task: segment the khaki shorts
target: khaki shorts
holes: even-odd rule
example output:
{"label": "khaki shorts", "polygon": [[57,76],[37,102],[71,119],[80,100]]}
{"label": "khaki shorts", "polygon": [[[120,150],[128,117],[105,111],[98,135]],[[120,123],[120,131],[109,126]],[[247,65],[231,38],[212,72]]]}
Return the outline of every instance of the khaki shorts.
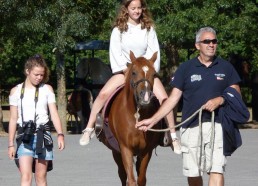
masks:
{"label": "khaki shorts", "polygon": [[[215,132],[214,143],[213,154],[210,145],[212,129],[212,122],[203,122],[202,127],[202,136],[199,137],[199,126],[194,127],[190,128],[180,128],[181,140],[182,149],[183,165],[183,175],[190,177],[195,177],[202,176],[204,171],[208,173],[212,172],[224,174],[226,163],[226,158],[223,154],[223,136],[221,124],[215,122]],[[201,142],[203,146],[201,147]]]}

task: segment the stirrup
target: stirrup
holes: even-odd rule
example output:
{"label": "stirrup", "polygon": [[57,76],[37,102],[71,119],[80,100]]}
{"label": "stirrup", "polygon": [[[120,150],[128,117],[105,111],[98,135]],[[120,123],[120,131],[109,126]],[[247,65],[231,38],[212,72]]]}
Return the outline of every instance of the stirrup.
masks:
{"label": "stirrup", "polygon": [[100,135],[103,129],[104,122],[102,117],[101,114],[102,113],[98,113],[96,117],[95,130],[96,136],[99,140],[99,135]]}

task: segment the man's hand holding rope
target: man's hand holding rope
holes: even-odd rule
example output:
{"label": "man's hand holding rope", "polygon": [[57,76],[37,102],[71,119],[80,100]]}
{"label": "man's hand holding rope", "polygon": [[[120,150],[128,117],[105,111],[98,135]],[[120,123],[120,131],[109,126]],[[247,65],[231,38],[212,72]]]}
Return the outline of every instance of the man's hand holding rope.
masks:
{"label": "man's hand holding rope", "polygon": [[[208,111],[212,112],[220,106],[224,104],[224,98],[222,97],[217,97],[209,100],[197,111],[189,118],[187,120],[194,116],[198,113],[200,109],[208,110]],[[136,128],[145,132],[151,129],[160,119],[159,117],[154,117],[157,116],[157,112],[154,116],[148,119],[145,119],[141,121],[136,123],[135,128]],[[183,122],[176,126],[178,127],[182,125],[182,124],[186,122],[186,121]]]}
{"label": "man's hand holding rope", "polygon": [[154,122],[156,121],[152,118],[154,117],[152,117],[148,119],[145,119],[136,123],[135,128],[138,128],[136,129],[141,130],[145,132],[149,129],[153,127],[158,121]]}
{"label": "man's hand holding rope", "polygon": [[224,102],[224,98],[222,97],[218,97],[211,99],[206,102],[203,106],[202,108],[205,110],[212,112],[213,111],[219,107],[221,104],[222,106]]}

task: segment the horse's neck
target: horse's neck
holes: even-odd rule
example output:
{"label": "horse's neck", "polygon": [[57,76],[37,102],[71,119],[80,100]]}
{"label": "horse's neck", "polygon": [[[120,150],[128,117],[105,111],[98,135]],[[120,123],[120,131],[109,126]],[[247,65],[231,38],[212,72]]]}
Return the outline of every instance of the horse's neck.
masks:
{"label": "horse's neck", "polygon": [[124,90],[125,91],[127,96],[129,97],[127,98],[131,97],[134,97],[134,90],[131,85],[129,81],[125,83]]}
{"label": "horse's neck", "polygon": [[124,103],[128,103],[133,104],[134,107],[132,107],[135,111],[137,108],[137,106],[135,102],[134,92],[130,87],[130,85],[125,85],[122,91],[121,92],[121,97],[124,101]]}

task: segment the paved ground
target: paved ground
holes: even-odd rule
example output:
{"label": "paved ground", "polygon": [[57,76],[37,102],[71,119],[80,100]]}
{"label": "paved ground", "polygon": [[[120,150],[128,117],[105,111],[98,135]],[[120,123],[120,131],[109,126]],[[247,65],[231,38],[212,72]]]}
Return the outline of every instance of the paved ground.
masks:
{"label": "paved ground", "polygon": [[[117,168],[112,158],[111,151],[107,149],[104,145],[94,138],[88,146],[82,148],[78,143],[79,135],[66,135],[66,148],[63,152],[59,152],[55,146],[54,170],[48,173],[48,185],[53,186],[117,186],[121,185],[117,173]],[[236,151],[232,156],[228,158],[228,163],[225,175],[225,186],[253,186],[258,185],[258,149],[257,145],[258,139],[258,130],[252,129],[242,129],[241,132],[243,140],[243,146]],[[183,186],[187,185],[186,178],[182,175],[181,166],[181,156],[173,154],[170,148],[166,148],[158,147],[156,151],[157,156],[154,154],[149,165],[147,173],[147,186],[166,186],[168,185]],[[9,160],[7,156],[7,137],[2,136],[0,139],[0,186],[15,186],[19,185],[19,173],[13,161]],[[204,179],[204,185],[207,185],[207,177],[205,174]]]}

